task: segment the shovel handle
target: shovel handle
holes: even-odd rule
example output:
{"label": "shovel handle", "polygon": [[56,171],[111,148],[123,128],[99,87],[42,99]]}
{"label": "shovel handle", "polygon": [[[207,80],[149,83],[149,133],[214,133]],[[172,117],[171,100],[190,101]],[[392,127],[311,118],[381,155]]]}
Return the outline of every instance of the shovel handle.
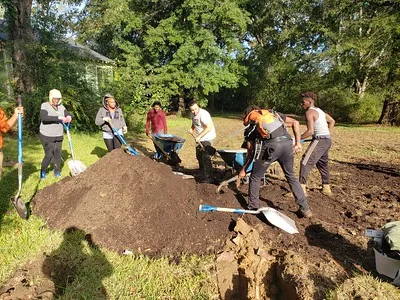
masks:
{"label": "shovel handle", "polygon": [[19,96],[18,94],[17,98],[16,102],[17,100],[17,105],[20,106],[22,106],[22,98],[20,94]]}
{"label": "shovel handle", "polygon": [[244,214],[244,213],[257,214],[260,212],[258,211],[257,211],[241,209],[225,208],[212,206],[210,205],[205,204],[203,205],[199,205],[199,211],[202,212],[216,211],[227,212],[237,213]]}
{"label": "shovel handle", "polygon": [[196,141],[196,137],[189,129],[188,132],[194,139],[196,144],[200,146],[202,149],[203,150],[205,150],[204,146],[201,142],[201,141],[196,142],[198,141]]}

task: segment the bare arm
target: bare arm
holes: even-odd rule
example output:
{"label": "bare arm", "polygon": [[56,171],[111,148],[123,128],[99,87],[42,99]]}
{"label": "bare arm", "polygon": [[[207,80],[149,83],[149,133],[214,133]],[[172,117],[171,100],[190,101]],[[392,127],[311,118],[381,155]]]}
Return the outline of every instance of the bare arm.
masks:
{"label": "bare arm", "polygon": [[300,141],[300,126],[298,121],[290,117],[286,117],[285,122],[287,127],[291,127],[294,135],[295,140],[294,149],[296,153],[301,151],[302,149],[302,147]]}
{"label": "bare arm", "polygon": [[196,140],[197,142],[209,132],[212,130],[213,126],[211,122],[207,124],[204,127],[203,131],[199,134],[196,136]]}
{"label": "bare arm", "polygon": [[315,117],[316,112],[315,112],[311,110],[307,110],[306,114],[305,114],[307,125],[307,130],[301,134],[300,139],[304,139],[313,135],[314,131],[314,127]]}
{"label": "bare arm", "polygon": [[335,124],[335,121],[329,114],[325,113],[327,122],[328,124],[329,131],[331,132]]}
{"label": "bare arm", "polygon": [[251,162],[252,161],[255,148],[255,142],[251,141],[247,141],[246,144],[246,148],[247,150],[245,162],[243,166],[238,175],[239,178],[244,178],[246,175],[246,171]]}

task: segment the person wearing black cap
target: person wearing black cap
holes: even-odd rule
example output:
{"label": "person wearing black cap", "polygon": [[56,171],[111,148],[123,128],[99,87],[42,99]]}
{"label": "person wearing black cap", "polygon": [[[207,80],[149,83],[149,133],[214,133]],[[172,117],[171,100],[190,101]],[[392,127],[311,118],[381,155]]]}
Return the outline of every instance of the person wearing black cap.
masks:
{"label": "person wearing black cap", "polygon": [[109,152],[122,146],[121,142],[113,131],[111,126],[110,121],[112,122],[112,126],[116,129],[121,136],[127,133],[127,127],[123,113],[118,103],[115,99],[113,95],[107,93],[103,98],[102,102],[103,106],[99,110],[96,116],[95,123],[97,126],[101,126],[104,140],[106,147]]}

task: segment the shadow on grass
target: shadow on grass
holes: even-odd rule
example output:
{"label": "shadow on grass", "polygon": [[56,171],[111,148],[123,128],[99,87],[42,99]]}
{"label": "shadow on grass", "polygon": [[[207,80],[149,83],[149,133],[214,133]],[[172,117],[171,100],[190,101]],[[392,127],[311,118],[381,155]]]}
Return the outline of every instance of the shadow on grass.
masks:
{"label": "shadow on grass", "polygon": [[[1,189],[0,198],[0,224],[2,223],[5,213],[11,209],[13,209],[13,206],[10,200],[12,196],[13,197],[17,195],[18,191],[18,172],[17,168],[13,168],[11,171],[3,173],[3,177],[0,180],[0,191]],[[28,178],[31,174],[37,172],[36,166],[30,163],[23,163],[22,186],[22,191],[24,187],[24,183]],[[21,199],[25,202],[27,200]]]}
{"label": "shadow on grass", "polygon": [[[77,299],[109,299],[107,291],[102,282],[103,279],[110,276],[113,272],[113,267],[99,248],[93,241],[91,234],[87,234],[81,229],[74,227],[69,227],[64,232],[64,239],[58,248],[48,255],[44,261],[42,267],[43,273],[54,282],[55,288],[54,296],[57,299],[63,296],[75,297]],[[86,244],[89,251],[85,249]]]}
{"label": "shadow on grass", "polygon": [[97,146],[91,151],[92,152],[89,154],[94,154],[95,155],[99,158],[101,158],[107,154],[108,153],[107,149]]}

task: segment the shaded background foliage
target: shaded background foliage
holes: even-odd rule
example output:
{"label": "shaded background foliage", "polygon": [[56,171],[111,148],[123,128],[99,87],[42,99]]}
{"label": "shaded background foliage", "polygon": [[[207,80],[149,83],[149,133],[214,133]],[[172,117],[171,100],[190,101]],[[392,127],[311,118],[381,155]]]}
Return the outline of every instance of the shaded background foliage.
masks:
{"label": "shaded background foliage", "polygon": [[[302,0],[291,1],[269,0],[236,0],[232,1],[200,0],[144,0],[38,1],[32,6],[28,0],[3,0],[11,26],[10,31],[15,32],[18,26],[32,29],[35,38],[24,44],[15,37],[13,41],[14,49],[25,51],[24,61],[15,63],[15,92],[23,92],[26,102],[28,128],[33,131],[38,130],[38,106],[47,99],[48,90],[57,86],[63,93],[64,103],[74,116],[76,129],[87,131],[96,130],[93,120],[103,93],[112,92],[121,104],[132,129],[142,130],[144,117],[152,102],[159,100],[165,109],[182,110],[187,102],[195,98],[212,110],[227,111],[242,111],[250,102],[287,113],[303,114],[299,104],[299,93],[311,89],[319,94],[318,104],[340,121],[365,123],[370,122],[400,123],[399,87],[400,80],[399,61],[400,5],[398,1]],[[84,78],[84,63],[65,46],[64,35],[72,33],[82,43],[115,61],[113,82],[95,91]],[[24,5],[33,8],[29,22],[19,24],[13,21],[21,15],[19,8]],[[25,86],[17,81],[26,77]]]}

